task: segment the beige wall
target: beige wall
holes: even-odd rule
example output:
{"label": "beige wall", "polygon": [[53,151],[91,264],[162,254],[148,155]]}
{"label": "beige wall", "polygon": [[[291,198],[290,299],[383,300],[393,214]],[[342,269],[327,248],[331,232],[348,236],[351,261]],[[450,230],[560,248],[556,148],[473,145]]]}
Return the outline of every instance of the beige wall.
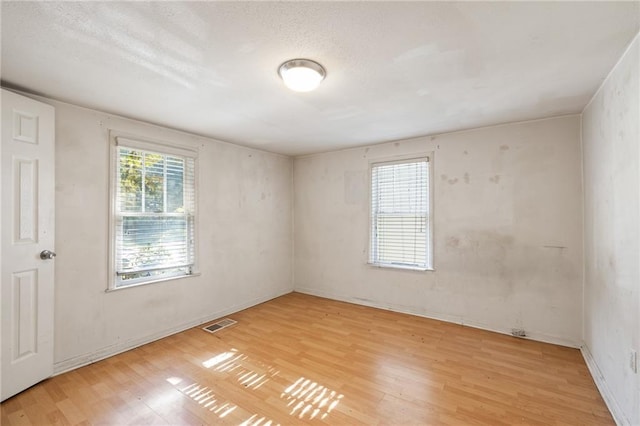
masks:
{"label": "beige wall", "polygon": [[640,424],[640,374],[634,374],[629,365],[630,350],[640,351],[640,168],[640,38],[636,37],[634,42],[584,111],[582,128],[584,160],[585,212],[585,229],[584,343],[597,367],[594,376],[619,424]]}
{"label": "beige wall", "polygon": [[[292,260],[292,160],[286,157],[194,136],[45,99],[39,99],[56,107],[56,252],[55,355],[56,371],[64,370],[252,305],[291,291]],[[107,287],[109,187],[109,129],[115,129],[144,137],[196,146],[199,151],[199,230],[198,237],[200,276],[192,277],[105,293]]]}
{"label": "beige wall", "polygon": [[[583,265],[580,115],[550,119],[506,125],[296,158],[294,163],[295,225],[295,287],[297,291],[437,318],[503,332],[523,327],[531,338],[575,346],[581,342],[582,273]],[[374,268],[367,265],[369,211],[368,172],[370,161],[434,151],[434,272],[420,272]]]}

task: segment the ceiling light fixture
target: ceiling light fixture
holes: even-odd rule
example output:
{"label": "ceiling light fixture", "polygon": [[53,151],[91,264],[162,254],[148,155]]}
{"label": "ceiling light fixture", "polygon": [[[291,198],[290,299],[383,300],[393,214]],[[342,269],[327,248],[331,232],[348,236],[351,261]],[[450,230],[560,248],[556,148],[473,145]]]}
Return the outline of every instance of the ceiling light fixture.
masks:
{"label": "ceiling light fixture", "polygon": [[285,62],[279,67],[278,72],[287,87],[293,91],[302,92],[308,92],[317,88],[326,75],[325,69],[318,63],[314,61],[306,59],[293,59]]}

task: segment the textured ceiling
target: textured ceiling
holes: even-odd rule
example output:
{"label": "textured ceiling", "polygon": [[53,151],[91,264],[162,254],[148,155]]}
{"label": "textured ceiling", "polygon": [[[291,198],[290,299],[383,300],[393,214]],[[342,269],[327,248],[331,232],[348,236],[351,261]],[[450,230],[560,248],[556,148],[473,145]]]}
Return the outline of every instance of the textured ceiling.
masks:
{"label": "textured ceiling", "polygon": [[[640,28],[640,2],[631,2],[243,2],[6,2],[2,2],[2,84],[81,105],[273,152],[296,155],[509,122],[580,112]],[[287,58],[307,57],[323,64],[329,73],[317,92],[295,93],[284,88],[276,70]]]}

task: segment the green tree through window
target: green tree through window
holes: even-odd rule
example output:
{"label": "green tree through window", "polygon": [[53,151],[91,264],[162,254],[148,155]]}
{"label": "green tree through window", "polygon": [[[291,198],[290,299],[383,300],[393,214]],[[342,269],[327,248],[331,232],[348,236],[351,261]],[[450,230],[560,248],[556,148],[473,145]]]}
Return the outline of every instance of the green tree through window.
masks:
{"label": "green tree through window", "polygon": [[194,159],[118,146],[116,210],[116,288],[154,279],[189,274],[194,262]]}

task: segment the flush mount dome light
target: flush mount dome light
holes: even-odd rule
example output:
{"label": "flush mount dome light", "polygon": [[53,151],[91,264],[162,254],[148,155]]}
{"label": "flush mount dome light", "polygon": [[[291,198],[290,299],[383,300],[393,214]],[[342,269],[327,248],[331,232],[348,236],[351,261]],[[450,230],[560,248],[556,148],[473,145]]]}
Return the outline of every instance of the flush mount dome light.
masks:
{"label": "flush mount dome light", "polygon": [[285,62],[279,67],[278,72],[287,87],[293,91],[302,92],[308,92],[317,88],[326,75],[325,69],[318,63],[314,61],[306,59],[294,59]]}

